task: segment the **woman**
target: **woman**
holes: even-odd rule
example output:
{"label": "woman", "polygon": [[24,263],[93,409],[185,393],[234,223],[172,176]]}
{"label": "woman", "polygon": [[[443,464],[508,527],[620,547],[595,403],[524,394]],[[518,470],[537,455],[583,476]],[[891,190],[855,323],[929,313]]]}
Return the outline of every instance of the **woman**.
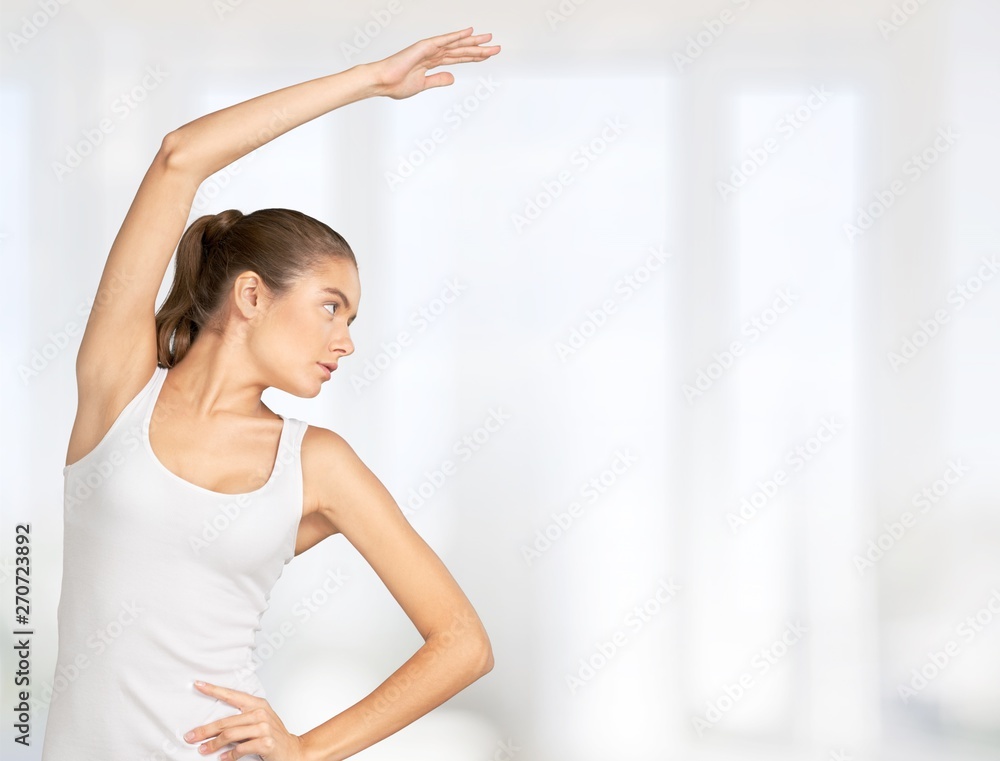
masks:
{"label": "woman", "polygon": [[[442,65],[486,60],[500,51],[470,28],[420,41],[389,58],[279,90],[201,117],[167,134],[141,185],[110,251],[77,358],[78,408],[65,463],[64,568],[59,606],[59,652],[42,761],[105,761],[202,758],[325,761],[347,758],[414,721],[492,669],[493,657],[488,637],[472,605],[438,557],[411,527],[387,490],[339,434],[270,411],[259,398],[268,386],[312,398],[354,347],[348,332],[361,300],[357,264],[348,243],[326,224],[291,210],[228,211],[199,218],[182,234],[198,187],[208,177],[268,141],[335,108],[378,94],[398,99],[455,82],[450,72],[426,73]],[[426,641],[411,658],[362,701],[298,737],[290,733],[269,705],[253,669],[254,637],[274,582],[291,558],[337,532],[344,535],[372,566]],[[176,245],[177,259],[172,290],[155,315],[156,294]]]}

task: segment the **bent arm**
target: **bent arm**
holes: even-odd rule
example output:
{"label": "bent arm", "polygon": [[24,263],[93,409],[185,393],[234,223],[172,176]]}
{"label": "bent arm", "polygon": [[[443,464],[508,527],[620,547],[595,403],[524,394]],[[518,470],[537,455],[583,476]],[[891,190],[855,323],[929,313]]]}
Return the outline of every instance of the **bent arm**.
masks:
{"label": "bent arm", "polygon": [[472,604],[439,557],[413,529],[386,488],[339,435],[322,428],[309,429],[316,432],[316,445],[304,450],[304,465],[309,479],[316,479],[322,501],[317,510],[355,547],[375,571],[424,639],[424,644],[380,685],[357,703],[300,736],[305,761],[341,761],[391,735],[443,703],[490,671],[494,664],[491,642]]}
{"label": "bent arm", "polygon": [[445,702],[490,671],[493,666],[492,651],[478,618],[473,615],[468,618],[457,616],[454,620],[454,631],[446,631],[431,637],[400,667],[372,692],[355,704],[300,737],[305,761],[341,761],[354,755],[396,732]]}

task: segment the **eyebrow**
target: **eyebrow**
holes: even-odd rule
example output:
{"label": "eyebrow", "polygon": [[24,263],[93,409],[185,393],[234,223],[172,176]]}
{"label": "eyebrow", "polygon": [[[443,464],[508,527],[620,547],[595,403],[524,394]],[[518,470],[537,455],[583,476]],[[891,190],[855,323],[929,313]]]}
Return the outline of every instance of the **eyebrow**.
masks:
{"label": "eyebrow", "polygon": [[[344,293],[339,289],[335,287],[325,287],[320,290],[323,292],[332,294],[338,296],[344,302],[345,308],[350,309],[351,307],[350,301]],[[350,318],[349,323],[353,321],[356,318],[357,312]]]}

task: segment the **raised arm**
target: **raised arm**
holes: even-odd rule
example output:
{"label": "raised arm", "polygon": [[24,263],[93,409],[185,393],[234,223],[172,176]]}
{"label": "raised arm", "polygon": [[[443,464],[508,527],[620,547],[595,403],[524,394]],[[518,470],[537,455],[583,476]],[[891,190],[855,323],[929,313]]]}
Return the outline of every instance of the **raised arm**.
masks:
{"label": "raised arm", "polygon": [[500,51],[498,46],[481,46],[491,35],[471,35],[471,28],[422,40],[388,58],[277,90],[195,119],[167,134],[145,175],[110,250],[76,360],[79,402],[67,460],[74,461],[95,446],[127,401],[137,393],[157,365],[155,318],[156,297],[165,273],[187,223],[198,187],[206,178],[287,131],[339,107],[377,94],[400,99],[429,88],[452,84],[454,77],[448,71],[427,75],[428,70],[438,66],[486,59]]}
{"label": "raised arm", "polygon": [[359,65],[338,74],[330,75],[278,90],[196,119],[175,131],[174,164],[204,179],[258,147],[293,128],[341,106],[369,97],[380,95],[402,100],[426,89],[453,84],[454,76],[448,72],[425,75],[430,68],[462,62],[484,60],[499,51],[499,46],[481,47],[492,35],[471,36],[471,28],[423,40],[386,59],[372,63]]}

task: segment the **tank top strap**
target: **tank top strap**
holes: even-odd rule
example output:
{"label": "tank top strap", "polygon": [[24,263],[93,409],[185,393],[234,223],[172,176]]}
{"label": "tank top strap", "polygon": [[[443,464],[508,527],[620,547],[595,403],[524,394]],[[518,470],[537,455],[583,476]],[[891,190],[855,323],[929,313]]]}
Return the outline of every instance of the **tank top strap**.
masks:
{"label": "tank top strap", "polygon": [[166,372],[166,368],[156,364],[152,374],[146,382],[142,389],[135,395],[126,408],[131,424],[142,423],[147,416],[149,409],[156,398],[159,387]]}
{"label": "tank top strap", "polygon": [[[141,403],[136,410],[144,435],[148,435],[149,426],[153,411],[168,370],[167,368],[157,365],[153,375],[144,392]],[[162,410],[158,410],[158,414],[162,414]]]}
{"label": "tank top strap", "polygon": [[289,417],[289,422],[292,426],[292,434],[290,438],[293,443],[296,457],[301,457],[301,446],[304,435],[308,427],[307,422],[297,418]]}
{"label": "tank top strap", "polygon": [[285,420],[285,433],[282,437],[282,442],[277,456],[276,467],[281,467],[282,471],[290,471],[294,480],[301,481],[301,446],[305,431],[308,427],[308,423],[295,417],[282,416]]}

